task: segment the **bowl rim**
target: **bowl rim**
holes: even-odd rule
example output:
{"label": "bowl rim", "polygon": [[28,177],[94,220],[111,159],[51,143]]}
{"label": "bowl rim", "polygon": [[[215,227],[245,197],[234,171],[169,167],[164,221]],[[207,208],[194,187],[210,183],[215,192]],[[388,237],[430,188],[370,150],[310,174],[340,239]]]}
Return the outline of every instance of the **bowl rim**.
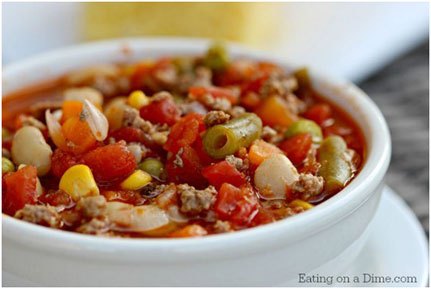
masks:
{"label": "bowl rim", "polygon": [[[351,97],[355,98],[355,104],[363,113],[370,130],[370,136],[365,136],[367,144],[367,158],[360,172],[345,189],[311,210],[276,222],[227,234],[211,235],[201,238],[168,239],[158,238],[109,238],[88,235],[48,228],[18,220],[4,214],[2,220],[3,237],[25,246],[76,257],[111,259],[119,259],[106,252],[116,252],[127,253],[131,259],[142,260],[142,253],[146,254],[146,260],[160,261],[178,259],[184,260],[195,259],[197,255],[206,260],[210,258],[223,258],[249,254],[252,246],[256,252],[271,248],[280,248],[285,245],[308,237],[332,225],[353,212],[370,197],[381,182],[388,167],[391,153],[391,146],[389,130],[382,114],[374,102],[360,89],[348,81],[326,77],[312,69],[311,76],[313,82],[325,83],[341,90]],[[92,42],[50,52],[4,67],[2,79],[3,83],[25,71],[39,67],[52,66],[56,61],[77,58],[86,53],[90,55],[107,55],[113,51],[121,52],[125,45],[133,51],[157,49],[163,51],[185,51],[195,54],[205,50],[211,40],[207,39],[173,38],[131,38]],[[269,60],[288,68],[292,67],[279,57],[273,56],[268,53],[244,47],[238,44],[228,43],[229,50],[235,55],[246,56],[251,58]]]}

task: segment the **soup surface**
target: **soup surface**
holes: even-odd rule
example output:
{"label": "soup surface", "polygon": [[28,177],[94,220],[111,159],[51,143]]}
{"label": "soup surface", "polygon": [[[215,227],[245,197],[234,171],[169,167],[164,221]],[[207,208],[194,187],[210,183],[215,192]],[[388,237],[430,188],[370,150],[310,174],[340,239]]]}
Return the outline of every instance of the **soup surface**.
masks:
{"label": "soup surface", "polygon": [[2,138],[2,165],[3,213],[25,221],[58,229],[96,235],[127,237],[195,237],[235,231],[277,221],[310,209],[341,191],[358,173],[365,155],[364,141],[360,130],[348,115],[314,91],[305,68],[291,73],[272,63],[243,59],[230,59],[224,47],[214,44],[204,55],[193,57],[174,56],[131,64],[110,64],[73,71],[60,78],[18,91],[3,97]]}

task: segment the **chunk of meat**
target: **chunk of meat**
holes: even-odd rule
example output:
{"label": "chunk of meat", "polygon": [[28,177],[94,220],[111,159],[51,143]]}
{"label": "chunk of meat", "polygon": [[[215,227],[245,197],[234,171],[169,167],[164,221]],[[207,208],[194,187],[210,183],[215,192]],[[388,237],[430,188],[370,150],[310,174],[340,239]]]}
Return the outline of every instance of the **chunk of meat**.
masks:
{"label": "chunk of meat", "polygon": [[26,204],[24,208],[16,212],[15,217],[22,220],[33,223],[54,228],[60,228],[62,225],[62,221],[60,216],[57,212],[54,207],[47,205],[48,206],[42,205],[30,205]]}
{"label": "chunk of meat", "polygon": [[107,233],[110,229],[110,224],[107,218],[100,219],[96,218],[92,218],[89,222],[85,223],[77,228],[76,231],[80,233],[88,234],[99,235]]}
{"label": "chunk of meat", "polygon": [[210,186],[203,190],[198,190],[193,187],[186,184],[182,184],[177,186],[177,191],[180,197],[181,203],[180,211],[186,214],[191,215],[197,215],[208,210],[212,205],[215,201],[215,197],[217,192],[213,186]]}
{"label": "chunk of meat", "polygon": [[311,174],[307,174],[301,173],[298,180],[293,184],[292,188],[293,192],[299,193],[301,195],[301,199],[307,200],[308,199],[313,196],[315,196],[322,192],[324,184],[324,179],[320,176],[315,176]]}
{"label": "chunk of meat", "polygon": [[262,130],[262,139],[269,143],[276,144],[280,143],[283,139],[284,138],[283,134],[276,131],[276,130],[269,126],[264,126]]}
{"label": "chunk of meat", "polygon": [[204,120],[203,120],[206,126],[207,127],[211,127],[220,124],[226,123],[230,119],[230,115],[222,111],[215,110],[209,112],[205,115]]}
{"label": "chunk of meat", "polygon": [[231,226],[230,222],[226,221],[217,220],[213,227],[215,233],[224,233],[228,232],[233,231],[232,224]]}
{"label": "chunk of meat", "polygon": [[228,163],[232,165],[238,170],[242,172],[248,170],[249,166],[249,162],[247,158],[243,159],[238,157],[236,157],[233,155],[227,155],[225,159]]}
{"label": "chunk of meat", "polygon": [[93,196],[82,198],[78,201],[76,208],[79,212],[80,210],[82,214],[85,218],[94,218],[102,216],[105,212],[106,208],[106,200],[104,196],[98,195],[100,196]]}
{"label": "chunk of meat", "polygon": [[269,76],[260,88],[259,92],[263,98],[268,96],[275,95],[283,96],[290,92],[294,91],[298,87],[298,83],[295,77],[286,77],[281,74],[277,73],[273,73],[269,75]]}

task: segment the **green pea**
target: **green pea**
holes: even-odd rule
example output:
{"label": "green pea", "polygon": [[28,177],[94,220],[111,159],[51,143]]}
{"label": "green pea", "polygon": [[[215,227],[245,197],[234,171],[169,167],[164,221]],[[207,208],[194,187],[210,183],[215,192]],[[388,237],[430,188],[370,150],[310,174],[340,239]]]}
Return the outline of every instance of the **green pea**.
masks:
{"label": "green pea", "polygon": [[229,56],[226,50],[225,46],[220,43],[214,43],[208,50],[205,56],[204,61],[205,66],[206,66],[211,69],[216,71],[220,71],[225,69],[229,63]]}
{"label": "green pea", "polygon": [[164,172],[164,166],[162,162],[157,159],[153,158],[148,158],[139,164],[139,168],[144,171],[155,177],[160,179],[163,176]]}
{"label": "green pea", "polygon": [[15,171],[15,167],[13,163],[8,159],[4,157],[2,157],[2,174],[4,174],[9,172],[13,172]]}
{"label": "green pea", "polygon": [[299,134],[308,133],[312,136],[312,139],[314,143],[319,143],[321,142],[323,137],[321,127],[313,121],[305,119],[301,119],[291,124],[285,133],[285,137],[287,137],[288,138]]}
{"label": "green pea", "polygon": [[319,157],[318,159],[321,164],[318,174],[324,178],[325,182],[325,190],[332,193],[341,190],[346,184],[352,176],[352,171],[350,163],[346,159],[344,155],[346,153],[347,147],[346,143],[341,137],[337,136],[330,136],[325,139],[322,143],[319,149]]}
{"label": "green pea", "polygon": [[10,138],[11,136],[11,132],[7,129],[2,127],[2,139],[5,140]]}

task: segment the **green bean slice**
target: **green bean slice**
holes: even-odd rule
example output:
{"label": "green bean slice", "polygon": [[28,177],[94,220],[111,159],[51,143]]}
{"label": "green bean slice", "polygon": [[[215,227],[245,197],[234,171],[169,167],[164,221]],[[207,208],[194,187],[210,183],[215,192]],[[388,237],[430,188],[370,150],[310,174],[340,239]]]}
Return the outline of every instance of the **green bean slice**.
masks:
{"label": "green bean slice", "polygon": [[319,143],[321,142],[323,138],[322,131],[319,125],[317,124],[313,121],[305,119],[301,119],[291,124],[285,133],[285,137],[289,138],[299,134],[308,133],[312,136],[312,139],[314,143]]}
{"label": "green bean slice", "polygon": [[262,130],[262,121],[258,116],[252,113],[244,113],[244,114],[224,124],[217,125],[209,128],[203,137],[203,144],[206,151],[210,156],[217,159],[221,159],[238,151],[242,147],[249,147],[253,141],[260,138]]}
{"label": "green bean slice", "polygon": [[319,161],[321,164],[318,174],[324,178],[325,182],[325,190],[328,192],[333,193],[341,190],[352,177],[352,171],[351,166],[349,162],[344,155],[346,153],[347,147],[345,141],[341,137],[337,136],[330,136],[323,141],[321,146],[319,149]]}

